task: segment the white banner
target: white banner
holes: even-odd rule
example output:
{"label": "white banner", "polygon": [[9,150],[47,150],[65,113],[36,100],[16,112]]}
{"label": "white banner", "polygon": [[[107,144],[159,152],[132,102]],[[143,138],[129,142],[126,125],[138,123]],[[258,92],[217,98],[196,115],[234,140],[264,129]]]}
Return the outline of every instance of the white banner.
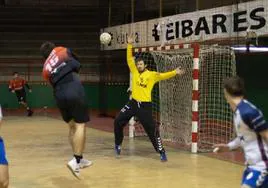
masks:
{"label": "white banner", "polygon": [[254,31],[258,36],[268,34],[268,25],[267,21],[268,15],[268,0],[259,0],[230,6],[226,6],[217,8],[182,14],[167,17],[129,24],[106,28],[102,29],[102,31],[109,32],[112,36],[112,40],[110,44],[101,46],[103,50],[107,50],[122,49],[126,48],[126,39],[129,34],[134,34],[135,42],[135,46],[138,47],[159,46],[160,45],[184,43],[196,41],[200,41],[215,39],[219,38],[223,39],[237,37],[245,37],[248,30],[249,31]]}

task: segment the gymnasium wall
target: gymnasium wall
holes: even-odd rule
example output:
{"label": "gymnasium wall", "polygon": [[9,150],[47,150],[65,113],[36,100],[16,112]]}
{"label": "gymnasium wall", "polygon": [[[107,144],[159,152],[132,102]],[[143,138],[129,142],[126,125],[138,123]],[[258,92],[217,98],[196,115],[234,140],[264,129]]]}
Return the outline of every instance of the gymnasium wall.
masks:
{"label": "gymnasium wall", "polygon": [[268,77],[267,72],[268,68],[267,57],[268,53],[244,53],[238,54],[240,53],[236,54],[237,71],[238,75],[244,79],[246,88],[246,97],[251,101],[256,104],[257,107],[261,108],[266,118],[267,120],[268,118],[268,99],[267,101],[268,93]]}
{"label": "gymnasium wall", "polygon": [[[91,109],[106,110],[117,110],[121,108],[127,102],[128,98],[126,91],[128,87],[127,85],[105,85],[101,87],[97,84],[84,84],[85,90],[88,97],[88,104]],[[56,104],[53,95],[52,87],[39,84],[33,84],[32,87],[33,92],[27,95],[29,103],[33,108],[41,108],[45,106],[52,108],[56,107]],[[17,100],[15,94],[8,92],[8,84],[0,84],[0,91],[1,95],[0,100],[0,104],[5,108],[17,108],[18,106]],[[102,88],[102,97],[100,97],[100,88]],[[102,99],[105,98],[105,101]]]}
{"label": "gymnasium wall", "polygon": [[[254,103],[263,110],[265,116],[268,118],[268,102],[267,98],[268,94],[268,77],[267,72],[268,68],[267,57],[267,53],[237,53],[236,56],[237,69],[238,75],[244,78],[246,84],[247,94],[247,98]],[[107,71],[100,71],[102,72],[106,72],[102,77],[105,79],[100,83],[86,83],[84,84],[87,95],[89,99],[88,105],[93,109],[104,110],[117,110],[121,108],[125,103],[128,99],[126,91],[129,85],[125,84],[117,85],[107,83],[115,83],[116,79],[119,73],[112,75],[108,75]],[[31,106],[38,108],[46,106],[51,107],[55,107],[55,102],[53,98],[52,89],[50,86],[46,86],[39,84],[32,84],[33,92],[28,95],[29,102]],[[1,92],[0,103],[5,108],[17,108],[18,106],[15,95],[8,91],[8,85],[2,82],[0,85],[0,94]],[[107,64],[113,65],[108,69],[113,69],[122,70],[123,67],[115,66],[115,62],[108,62]],[[117,62],[121,62],[118,59]],[[126,83],[125,81],[120,83]]]}
{"label": "gymnasium wall", "polygon": [[[181,13],[192,12],[196,10],[198,5],[199,10],[201,10],[218,7],[235,4],[239,1],[237,0],[205,0],[162,0],[162,16],[168,16]],[[159,18],[160,0],[136,0],[134,6],[135,7],[134,14],[134,22],[142,21],[150,19]],[[112,26],[124,24],[131,23],[131,1],[119,0],[111,0],[111,13],[110,26]],[[109,0],[103,0],[98,2],[102,10],[101,12],[105,14],[108,18],[109,7]],[[103,20],[102,24],[103,28],[108,26],[108,19],[109,18]],[[243,2],[252,1],[254,0],[243,0]]]}

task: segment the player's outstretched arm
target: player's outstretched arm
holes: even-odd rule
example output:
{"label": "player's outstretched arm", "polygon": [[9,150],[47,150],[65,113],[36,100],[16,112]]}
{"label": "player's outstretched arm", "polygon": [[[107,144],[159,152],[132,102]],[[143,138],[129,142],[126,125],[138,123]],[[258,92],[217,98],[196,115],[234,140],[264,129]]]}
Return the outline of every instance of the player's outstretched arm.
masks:
{"label": "player's outstretched arm", "polygon": [[169,79],[177,75],[182,75],[186,72],[182,69],[180,68],[182,67],[179,67],[174,70],[169,72],[161,73],[156,73],[156,74],[155,78],[157,82],[158,81]]}
{"label": "player's outstretched arm", "polygon": [[134,72],[138,70],[137,69],[134,61],[132,49],[133,47],[132,43],[133,45],[133,39],[130,37],[128,37],[127,52],[127,63],[129,67],[130,71],[130,72]]}
{"label": "player's outstretched arm", "polygon": [[214,151],[215,152],[224,152],[237,149],[241,146],[241,142],[239,137],[236,137],[236,138],[227,144],[217,144],[213,145]]}

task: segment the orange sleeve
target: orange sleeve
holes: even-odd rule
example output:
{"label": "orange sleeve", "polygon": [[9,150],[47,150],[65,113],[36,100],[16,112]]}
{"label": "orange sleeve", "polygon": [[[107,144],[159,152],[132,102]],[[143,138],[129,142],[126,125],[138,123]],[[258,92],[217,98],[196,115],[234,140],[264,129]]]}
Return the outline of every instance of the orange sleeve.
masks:
{"label": "orange sleeve", "polygon": [[42,75],[45,81],[49,81],[49,72],[47,70],[46,71],[44,67],[43,70]]}

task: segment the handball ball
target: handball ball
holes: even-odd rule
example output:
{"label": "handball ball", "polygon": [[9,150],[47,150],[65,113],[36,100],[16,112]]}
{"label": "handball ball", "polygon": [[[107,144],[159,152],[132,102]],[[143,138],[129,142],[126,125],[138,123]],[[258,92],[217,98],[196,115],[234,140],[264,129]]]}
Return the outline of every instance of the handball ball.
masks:
{"label": "handball ball", "polygon": [[101,34],[100,37],[100,42],[103,44],[109,44],[111,40],[111,35],[109,33],[105,32]]}

